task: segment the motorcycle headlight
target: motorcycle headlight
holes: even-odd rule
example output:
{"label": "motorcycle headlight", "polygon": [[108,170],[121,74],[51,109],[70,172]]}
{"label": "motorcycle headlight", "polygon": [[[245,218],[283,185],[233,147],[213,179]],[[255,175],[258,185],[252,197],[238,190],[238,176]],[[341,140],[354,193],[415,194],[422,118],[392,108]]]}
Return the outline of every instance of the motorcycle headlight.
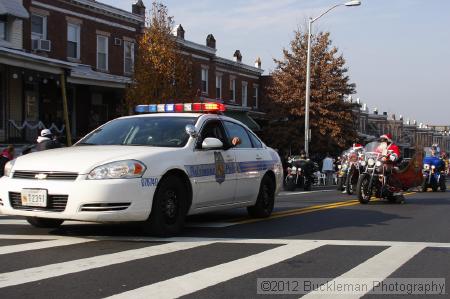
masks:
{"label": "motorcycle headlight", "polygon": [[436,167],[435,165],[432,165],[431,168],[432,169],[434,170]]}
{"label": "motorcycle headlight", "polygon": [[10,161],[9,161],[5,164],[4,171],[4,176],[9,177],[10,177],[10,176],[12,172],[13,167],[15,163],[15,159]]}
{"label": "motorcycle headlight", "polygon": [[373,166],[375,164],[375,160],[372,158],[368,159],[368,162],[367,162],[369,166]]}
{"label": "motorcycle headlight", "polygon": [[382,166],[382,162],[381,161],[377,161],[376,164],[377,168],[378,167]]}
{"label": "motorcycle headlight", "polygon": [[429,170],[430,169],[430,165],[428,164],[424,164],[424,168],[425,170]]}
{"label": "motorcycle headlight", "polygon": [[292,167],[292,171],[297,171],[297,167],[293,166],[295,167]]}
{"label": "motorcycle headlight", "polygon": [[366,161],[362,161],[360,162],[361,166],[364,166],[362,167],[366,166]]}
{"label": "motorcycle headlight", "polygon": [[146,167],[143,163],[135,160],[126,160],[124,161],[119,161],[106,164],[99,166],[95,168],[88,174],[87,179],[90,180],[117,179],[123,179],[140,178],[145,173]]}
{"label": "motorcycle headlight", "polygon": [[341,169],[342,167],[342,165],[338,165],[338,169]]}

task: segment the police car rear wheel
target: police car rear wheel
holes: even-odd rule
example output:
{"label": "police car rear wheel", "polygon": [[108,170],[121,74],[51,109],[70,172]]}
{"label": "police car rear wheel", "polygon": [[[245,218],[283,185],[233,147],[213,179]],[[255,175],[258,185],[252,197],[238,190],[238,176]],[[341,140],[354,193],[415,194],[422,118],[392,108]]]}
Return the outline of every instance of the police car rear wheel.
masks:
{"label": "police car rear wheel", "polygon": [[40,228],[59,228],[64,221],[65,220],[57,219],[39,218],[37,217],[27,217],[26,219],[28,223],[35,227]]}
{"label": "police car rear wheel", "polygon": [[270,216],[272,212],[274,207],[275,194],[275,188],[273,180],[267,175],[263,177],[260,187],[259,193],[256,202],[254,206],[247,207],[247,210],[250,216],[256,218],[265,218]]}
{"label": "police car rear wheel", "polygon": [[187,201],[186,194],[188,194],[184,182],[179,178],[175,176],[171,176],[162,180],[159,185],[156,192],[151,213],[148,220],[143,225],[144,231],[152,235],[165,237],[178,234],[183,228],[186,216],[187,206]]}

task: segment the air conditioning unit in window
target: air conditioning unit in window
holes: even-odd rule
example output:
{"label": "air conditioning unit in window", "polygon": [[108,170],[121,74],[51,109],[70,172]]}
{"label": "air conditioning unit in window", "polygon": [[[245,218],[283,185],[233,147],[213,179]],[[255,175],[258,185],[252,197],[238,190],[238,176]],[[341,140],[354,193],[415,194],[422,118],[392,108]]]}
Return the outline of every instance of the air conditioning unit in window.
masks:
{"label": "air conditioning unit in window", "polygon": [[38,39],[33,39],[32,42],[32,48],[33,50],[50,52],[51,50],[51,42],[50,40]]}
{"label": "air conditioning unit in window", "polygon": [[119,46],[123,45],[122,44],[122,40],[119,38],[115,38],[114,41],[114,45]]}

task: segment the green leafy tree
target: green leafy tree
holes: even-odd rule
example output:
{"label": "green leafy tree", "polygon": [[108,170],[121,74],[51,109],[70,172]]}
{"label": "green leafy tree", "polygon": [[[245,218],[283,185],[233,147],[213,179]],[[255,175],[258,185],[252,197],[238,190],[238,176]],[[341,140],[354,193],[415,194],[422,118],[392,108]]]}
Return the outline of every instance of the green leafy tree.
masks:
{"label": "green leafy tree", "polygon": [[[357,137],[357,133],[355,129],[355,116],[352,110],[357,106],[343,100],[345,96],[355,93],[355,84],[350,83],[344,58],[338,53],[338,49],[333,46],[328,32],[321,32],[312,38],[311,78],[310,123],[312,134],[310,153],[337,152],[353,143]],[[304,130],[306,75],[307,43],[308,35],[298,30],[295,34],[295,38],[291,41],[290,50],[284,49],[282,60],[275,60],[277,66],[270,78],[269,83],[265,91],[266,96],[265,103],[266,111],[272,121],[263,134],[268,144],[283,151],[291,151],[296,154],[304,147]]]}

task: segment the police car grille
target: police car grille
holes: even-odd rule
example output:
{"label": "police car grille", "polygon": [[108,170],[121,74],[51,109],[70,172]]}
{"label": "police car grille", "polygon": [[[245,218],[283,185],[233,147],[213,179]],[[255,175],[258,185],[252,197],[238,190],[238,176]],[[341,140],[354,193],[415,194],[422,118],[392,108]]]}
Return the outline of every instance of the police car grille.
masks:
{"label": "police car grille", "polygon": [[36,176],[39,175],[44,175],[48,176],[44,179],[47,180],[66,180],[71,181],[75,180],[78,176],[78,174],[77,173],[69,172],[48,172],[44,171],[40,172],[36,171],[17,171],[13,173],[13,178],[24,179],[37,179]]}
{"label": "police car grille", "polygon": [[13,192],[9,192],[9,197],[10,203],[13,209],[24,210],[36,210],[56,212],[63,212],[66,207],[68,199],[68,195],[48,195],[47,202],[47,207],[35,207],[23,206],[21,200],[21,193]]}

